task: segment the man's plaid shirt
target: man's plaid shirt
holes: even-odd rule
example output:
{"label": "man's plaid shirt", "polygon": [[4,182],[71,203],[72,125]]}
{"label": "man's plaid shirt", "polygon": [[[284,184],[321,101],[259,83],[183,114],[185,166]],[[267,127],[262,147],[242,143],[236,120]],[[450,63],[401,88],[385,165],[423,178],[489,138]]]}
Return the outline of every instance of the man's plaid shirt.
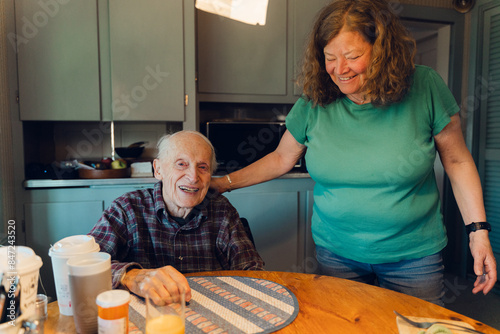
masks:
{"label": "man's plaid shirt", "polygon": [[127,193],[113,201],[89,234],[93,236],[103,251],[112,255],[113,288],[119,287],[120,279],[127,269],[132,267],[155,268],[171,265],[182,273],[221,270],[263,270],[264,263],[246,233],[236,210],[224,196],[208,192],[203,202],[193,209],[191,219],[184,225],[180,225],[168,215],[162,195],[162,182],[157,182],[153,189],[149,188]]}

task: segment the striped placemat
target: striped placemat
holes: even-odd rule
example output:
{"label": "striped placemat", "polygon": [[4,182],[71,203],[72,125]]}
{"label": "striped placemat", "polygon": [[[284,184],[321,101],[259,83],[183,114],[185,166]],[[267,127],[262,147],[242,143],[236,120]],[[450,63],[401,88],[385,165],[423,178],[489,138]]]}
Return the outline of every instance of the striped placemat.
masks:
{"label": "striped placemat", "polygon": [[[270,333],[278,330],[286,326],[294,320],[298,313],[299,309],[298,301],[293,293],[285,287],[271,281],[256,278],[236,276],[199,276],[187,278],[192,291],[192,298],[186,308],[186,333]],[[130,309],[130,320],[135,334],[145,329],[145,309],[144,300],[137,298],[133,298]]]}

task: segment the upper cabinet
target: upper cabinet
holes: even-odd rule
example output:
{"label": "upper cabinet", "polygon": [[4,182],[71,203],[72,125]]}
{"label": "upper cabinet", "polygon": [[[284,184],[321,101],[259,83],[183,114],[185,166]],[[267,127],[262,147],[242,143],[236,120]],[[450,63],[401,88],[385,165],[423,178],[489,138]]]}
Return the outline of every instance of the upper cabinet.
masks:
{"label": "upper cabinet", "polygon": [[197,12],[197,31],[198,97],[200,101],[263,102],[279,101],[284,102],[289,97],[292,85],[290,76],[288,56],[289,52],[287,16],[288,0],[270,0],[268,4],[267,16],[265,25],[251,25],[199,10]]}
{"label": "upper cabinet", "polygon": [[110,54],[112,113],[114,120],[143,120],[184,121],[184,52],[183,29],[183,1],[147,0],[109,0]]}
{"label": "upper cabinet", "polygon": [[[331,2],[331,0],[310,0],[306,1],[296,0],[293,7],[293,43],[294,47],[293,50],[294,78],[297,77],[300,71],[300,63],[302,60],[305,50],[307,41],[313,26],[316,17],[321,8]],[[301,94],[300,88],[296,85],[294,85],[294,94],[298,96]]]}
{"label": "upper cabinet", "polygon": [[[17,30],[20,120],[111,121],[185,121],[186,81],[185,76],[184,39],[185,23],[184,6],[189,6],[190,2],[153,0],[102,0],[96,1],[80,0],[53,2],[51,6],[31,0],[16,0],[16,26]],[[187,23],[194,26],[194,15],[192,21]]]}
{"label": "upper cabinet", "polygon": [[97,1],[82,0],[65,2],[64,5],[52,1],[52,6],[30,0],[15,0],[18,61],[19,98],[21,120],[100,120],[99,53],[97,11]]}
{"label": "upper cabinet", "polygon": [[197,15],[197,45],[198,97],[200,101],[211,102],[295,103],[301,92],[295,84],[307,37],[311,28],[316,14],[329,0],[314,0],[310,1],[294,0],[269,0],[265,26],[247,24],[198,10]]}

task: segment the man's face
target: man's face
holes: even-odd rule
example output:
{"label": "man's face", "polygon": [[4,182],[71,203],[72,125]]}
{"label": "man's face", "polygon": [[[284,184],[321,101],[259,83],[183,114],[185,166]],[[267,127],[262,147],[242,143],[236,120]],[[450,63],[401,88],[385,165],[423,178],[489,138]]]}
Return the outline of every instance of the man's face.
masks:
{"label": "man's face", "polygon": [[209,188],[211,177],[211,149],[204,139],[195,134],[187,133],[180,133],[175,135],[170,140],[171,145],[167,154],[160,159],[154,160],[155,177],[163,183],[162,195],[168,211],[172,216],[185,218],[192,208],[202,202]]}

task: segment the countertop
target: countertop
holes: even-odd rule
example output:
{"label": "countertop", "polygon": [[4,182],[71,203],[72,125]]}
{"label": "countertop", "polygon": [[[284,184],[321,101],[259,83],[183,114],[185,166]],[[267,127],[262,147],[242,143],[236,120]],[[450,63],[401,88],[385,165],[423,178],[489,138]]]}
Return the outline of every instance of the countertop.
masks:
{"label": "countertop", "polygon": [[[153,184],[159,181],[153,177],[149,178],[136,178],[130,177],[128,178],[95,179],[61,179],[57,180],[43,179],[36,179],[26,180],[22,183],[25,189],[54,188],[87,187],[110,186],[136,185]],[[308,178],[310,177],[308,173],[288,173],[280,177],[280,179],[287,179]]]}

